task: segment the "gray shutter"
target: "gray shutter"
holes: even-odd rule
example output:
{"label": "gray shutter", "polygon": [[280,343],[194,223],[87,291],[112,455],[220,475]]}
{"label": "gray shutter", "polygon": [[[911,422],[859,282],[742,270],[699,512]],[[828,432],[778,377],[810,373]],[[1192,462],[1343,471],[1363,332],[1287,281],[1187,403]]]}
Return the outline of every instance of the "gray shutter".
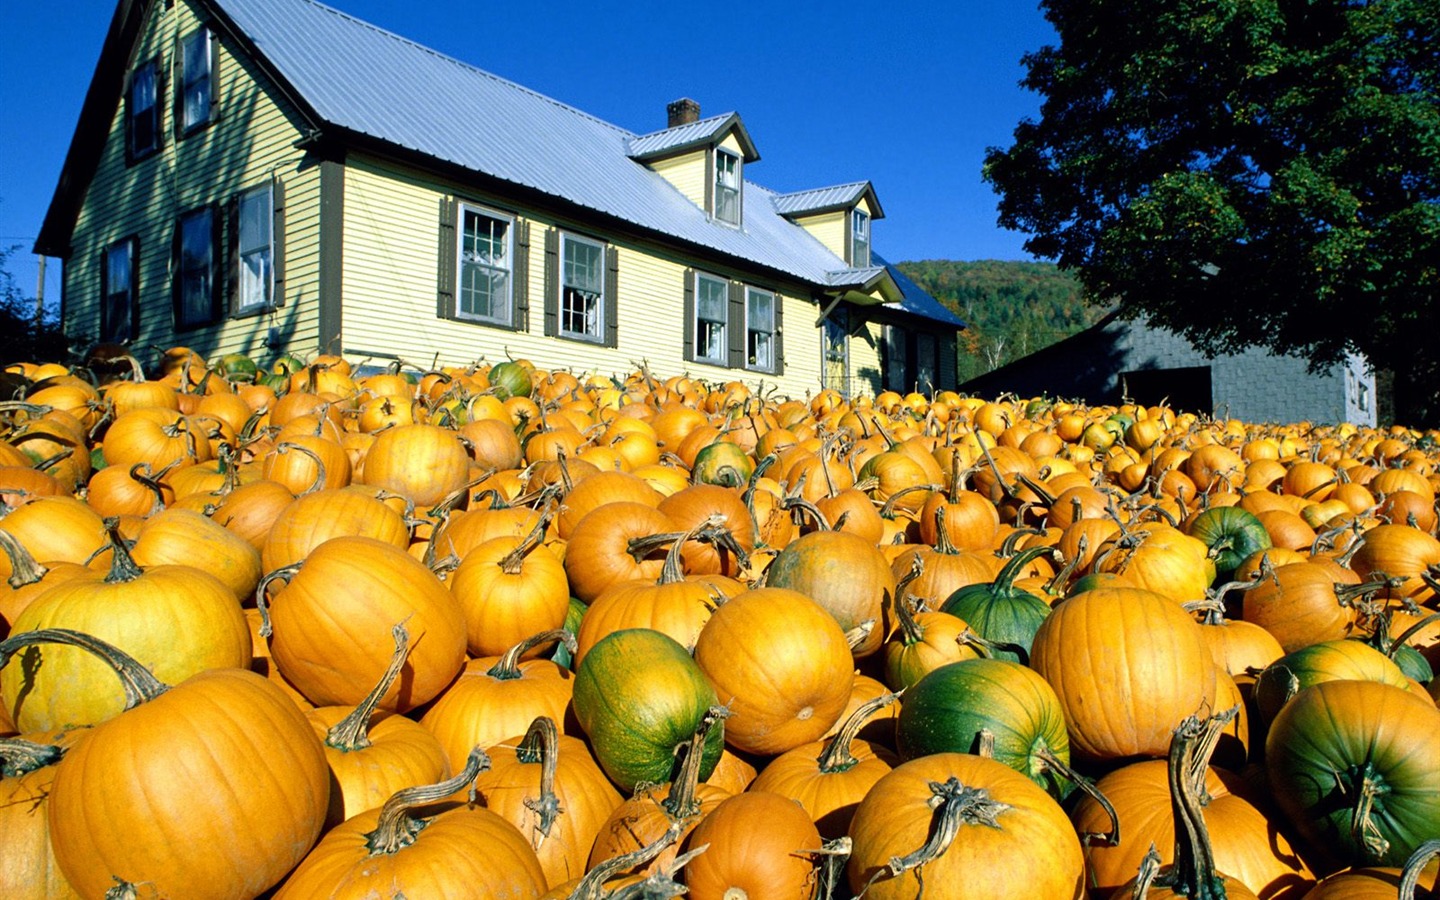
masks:
{"label": "gray shutter", "polygon": [[735,281],[730,281],[728,292],[728,317],[726,331],[728,342],[728,365],[732,368],[744,368],[746,364],[746,335],[745,285]]}
{"label": "gray shutter", "polygon": [[211,207],[211,239],[209,264],[211,283],[211,304],[209,322],[218,322],[224,314],[225,306],[225,299],[221,276],[226,262],[225,230],[223,226],[224,212],[222,203],[217,207]]}
{"label": "gray shutter", "polygon": [[878,354],[880,373],[879,385],[881,390],[891,390],[894,383],[894,376],[892,371],[893,359],[892,343],[894,338],[894,326],[886,324],[881,326],[881,336],[878,348]]}
{"label": "gray shutter", "polygon": [[171,257],[169,271],[172,308],[172,330],[179,330],[183,319],[181,308],[181,284],[182,280],[181,261],[181,217],[176,217],[173,222],[172,233]]}
{"label": "gray shutter", "polygon": [[440,200],[437,290],[437,316],[441,318],[454,318],[456,308],[457,248],[457,225],[458,205],[454,199],[446,197]]}
{"label": "gray shutter", "polygon": [[695,295],[695,270],[687,268],[684,273],[683,304],[683,357],[686,362],[695,362],[695,334],[696,330]]}
{"label": "gray shutter", "polygon": [[618,347],[618,298],[619,294],[618,267],[618,249],[612,245],[607,245],[605,249],[606,278],[604,287],[605,293],[603,300],[604,329],[603,340],[604,346],[612,348]]}
{"label": "gray shutter", "polygon": [[778,376],[783,374],[784,368],[784,346],[783,313],[784,299],[778,290],[775,294],[774,307],[774,334],[772,339],[773,347],[773,366],[772,373]]}
{"label": "gray shutter", "polygon": [[517,221],[515,235],[515,252],[511,276],[513,296],[513,308],[512,327],[518,332],[527,332],[529,327],[529,265],[530,231],[529,222]]}
{"label": "gray shutter", "polygon": [[559,236],[555,228],[546,228],[544,249],[545,255],[544,278],[544,335],[555,336],[559,333],[558,321],[560,285]]}
{"label": "gray shutter", "polygon": [[215,30],[207,28],[209,52],[209,84],[210,102],[206,121],[212,123],[218,119],[220,112],[219,88],[220,84],[220,58],[219,35]]}
{"label": "gray shutter", "polygon": [[272,180],[272,254],[273,294],[271,301],[273,308],[284,307],[285,289],[285,240],[286,214],[284,182],[277,177]]}
{"label": "gray shutter", "polygon": [[715,148],[707,150],[706,157],[704,199],[706,213],[713,216],[715,212],[715,187],[716,175]]}
{"label": "gray shutter", "polygon": [[114,324],[110,322],[111,314],[109,302],[110,287],[109,283],[108,248],[102,247],[99,252],[100,293],[98,341],[103,342],[110,341],[115,329]]}

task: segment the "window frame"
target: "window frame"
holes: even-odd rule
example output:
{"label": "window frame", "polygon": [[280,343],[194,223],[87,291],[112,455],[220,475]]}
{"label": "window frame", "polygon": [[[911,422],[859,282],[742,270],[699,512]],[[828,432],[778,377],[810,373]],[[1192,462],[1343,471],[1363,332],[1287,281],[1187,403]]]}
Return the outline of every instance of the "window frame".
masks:
{"label": "window frame", "polygon": [[[871,266],[871,252],[870,229],[871,216],[863,210],[857,207],[851,210],[849,236],[850,234],[850,263],[852,267],[859,268]],[[863,260],[860,251],[863,246]]]}
{"label": "window frame", "polygon": [[[776,373],[778,365],[778,339],[777,308],[780,301],[780,295],[773,291],[747,284],[744,289],[744,322],[745,334],[744,369],[765,373]],[[751,302],[752,294],[769,298],[770,321],[768,330],[757,329],[751,321]],[[768,338],[769,362],[763,365],[753,359],[753,349],[752,336],[764,333]]]}
{"label": "window frame", "polygon": [[884,378],[884,389],[907,395],[913,388],[913,380],[909,377],[911,361],[909,349],[910,329],[894,324],[885,324],[885,347],[886,353]]}
{"label": "window frame", "polygon": [[[937,389],[940,377],[941,343],[938,335],[928,331],[916,330],[913,339],[914,352],[913,371],[913,390],[930,395]],[[922,365],[927,355],[929,356],[928,377]]]}
{"label": "window frame", "polygon": [[[729,302],[730,280],[712,273],[696,270],[693,274],[693,284],[694,300],[692,313],[687,326],[691,331],[693,343],[693,362],[724,367],[729,363]],[[701,316],[703,282],[718,286],[720,306],[720,319]],[[717,356],[705,355],[702,351],[702,322],[718,324],[719,347]]]}
{"label": "window frame", "polygon": [[[516,302],[516,238],[517,220],[515,216],[486,206],[461,200],[457,202],[455,264],[454,319],[482,324],[514,330],[517,317]],[[465,268],[468,264],[504,274],[505,289],[503,298],[504,316],[486,315],[465,311],[462,304],[465,291]],[[504,245],[504,267],[481,262],[466,262],[465,249],[467,212],[505,225]]]}
{"label": "window frame", "polygon": [[[743,159],[738,153],[722,147],[716,147],[715,151],[712,218],[716,221],[734,227],[739,228],[743,219]],[[722,196],[727,194],[733,196],[734,216],[733,220],[722,215]],[[727,171],[733,176],[734,184],[726,184],[725,179]],[[721,160],[728,160],[730,166],[723,165]]]}
{"label": "window frame", "polygon": [[[162,147],[162,91],[160,59],[158,55],[137,64],[128,74],[124,92],[125,120],[125,146],[127,163],[135,163],[158,154]],[[149,70],[152,89],[151,102],[145,110],[137,110],[135,106],[137,78],[145,70]],[[137,146],[137,122],[149,120],[150,142],[146,147]]]}
{"label": "window frame", "polygon": [[[609,296],[607,280],[608,256],[606,243],[599,240],[563,231],[559,233],[557,286],[558,292],[556,311],[556,332],[559,337],[605,346],[607,329],[607,305],[614,301]],[[567,317],[574,314],[567,308],[571,291],[578,293],[590,291],[569,284],[567,260],[568,249],[572,244],[592,248],[597,252],[596,260],[600,288],[595,297],[595,307],[593,319],[596,331],[592,334],[588,331],[575,331],[567,327]]]}
{"label": "window frame", "polygon": [[[138,309],[139,245],[138,236],[130,235],[107,245],[102,252],[100,271],[101,282],[100,291],[100,307],[99,340],[103,342],[123,342],[136,338],[136,322]],[[123,248],[127,256],[124,270],[127,281],[123,317],[123,331],[115,330],[110,313],[111,307],[110,298],[116,294],[111,285],[112,255]]]}
{"label": "window frame", "polygon": [[[252,315],[275,309],[280,305],[277,288],[278,241],[276,215],[277,192],[275,182],[271,181],[239,192],[235,196],[234,232],[232,236],[233,272],[235,283],[232,314],[236,317]],[[252,247],[248,251],[244,240],[245,224],[244,205],[247,198],[261,193],[267,198],[261,219],[269,237],[262,247]],[[265,277],[263,283],[262,301],[258,303],[245,303],[245,265],[247,256],[265,253]]]}
{"label": "window frame", "polygon": [[[219,296],[218,271],[218,217],[214,206],[208,205],[185,211],[177,217],[175,227],[172,285],[174,324],[177,332],[213,325],[218,319],[217,300]],[[204,231],[207,243],[204,265],[204,276],[208,281],[203,314],[191,318],[186,314],[193,310],[187,302],[187,280],[191,273],[197,271],[200,267],[188,267],[185,241],[187,223],[202,217],[207,220],[209,227]],[[197,303],[193,311],[200,314],[200,307]]]}
{"label": "window frame", "polygon": [[[217,99],[218,48],[214,32],[204,24],[178,40],[176,63],[178,71],[175,93],[175,125],[179,138],[185,138],[208,127],[216,119]],[[203,115],[192,121],[190,115],[189,95],[193,84],[199,82],[200,78],[192,79],[191,69],[186,64],[191,43],[199,38],[204,44],[200,58],[205,61],[203,79],[205,90]]]}

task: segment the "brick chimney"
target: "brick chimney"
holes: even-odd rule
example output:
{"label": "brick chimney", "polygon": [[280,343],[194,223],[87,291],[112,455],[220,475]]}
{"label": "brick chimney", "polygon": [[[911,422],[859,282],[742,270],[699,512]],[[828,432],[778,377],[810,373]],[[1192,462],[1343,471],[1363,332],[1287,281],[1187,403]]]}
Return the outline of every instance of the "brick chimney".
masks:
{"label": "brick chimney", "polygon": [[700,120],[700,105],[691,98],[681,98],[667,105],[668,128],[674,128],[681,125],[690,124]]}

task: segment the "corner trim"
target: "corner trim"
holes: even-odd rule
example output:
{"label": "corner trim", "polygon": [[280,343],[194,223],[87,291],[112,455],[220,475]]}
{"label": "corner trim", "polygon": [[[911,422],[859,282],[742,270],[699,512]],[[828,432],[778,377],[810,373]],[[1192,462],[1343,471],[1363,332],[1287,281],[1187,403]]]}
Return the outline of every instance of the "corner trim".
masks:
{"label": "corner trim", "polygon": [[320,162],[319,264],[317,347],[321,353],[339,352],[343,334],[343,260],[345,173],[343,157],[339,160],[325,159]]}

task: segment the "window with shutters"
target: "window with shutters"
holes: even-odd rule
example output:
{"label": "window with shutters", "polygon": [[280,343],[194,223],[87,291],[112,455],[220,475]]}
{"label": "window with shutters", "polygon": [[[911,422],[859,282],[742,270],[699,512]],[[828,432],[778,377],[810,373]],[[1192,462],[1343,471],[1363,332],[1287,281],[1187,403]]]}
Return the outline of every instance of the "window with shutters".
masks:
{"label": "window with shutters", "polygon": [[565,337],[604,343],[606,322],[605,247],[601,243],[573,235],[562,234],[560,244],[560,291],[558,313],[559,334]]}
{"label": "window with shutters", "polygon": [[151,59],[138,65],[131,71],[125,97],[126,146],[127,158],[132,162],[146,157],[158,151],[160,144],[160,107],[159,63],[157,59]]}
{"label": "window with shutters", "polygon": [[746,291],[746,368],[763,372],[774,372],[776,368],[776,297],[773,293],[749,286]]}
{"label": "window with shutters", "polygon": [[456,317],[510,327],[514,319],[513,286],[513,261],[515,256],[513,242],[514,218],[487,209],[461,204],[460,209]]}
{"label": "window with shutters", "polygon": [[179,50],[179,88],[177,124],[183,136],[208,124],[213,118],[215,91],[215,47],[212,34],[208,28],[201,27],[182,39]]}
{"label": "window with shutters", "polygon": [[867,267],[871,264],[869,226],[870,218],[868,214],[859,209],[853,209],[851,215],[851,253],[850,264],[854,267]]}
{"label": "window with shutters", "polygon": [[133,236],[112,244],[105,250],[101,270],[101,310],[100,341],[105,342],[119,342],[132,339],[137,292],[138,260],[138,242]]}
{"label": "window with shutters", "polygon": [[737,226],[741,223],[741,161],[739,156],[727,150],[717,149],[715,156],[714,216],[719,222]]}
{"label": "window with shutters", "polygon": [[272,182],[240,193],[236,201],[234,250],[237,269],[234,308],[236,314],[252,313],[276,306],[276,278],[275,189]]}
{"label": "window with shutters", "polygon": [[703,273],[695,273],[695,320],[693,324],[695,339],[695,360],[720,365],[727,364],[728,346],[727,338],[728,298],[729,285],[727,280]]}
{"label": "window with shutters", "polygon": [[183,214],[178,221],[176,231],[176,250],[174,270],[175,321],[177,328],[193,327],[211,323],[215,318],[216,283],[215,246],[215,216],[213,208],[206,207]]}

